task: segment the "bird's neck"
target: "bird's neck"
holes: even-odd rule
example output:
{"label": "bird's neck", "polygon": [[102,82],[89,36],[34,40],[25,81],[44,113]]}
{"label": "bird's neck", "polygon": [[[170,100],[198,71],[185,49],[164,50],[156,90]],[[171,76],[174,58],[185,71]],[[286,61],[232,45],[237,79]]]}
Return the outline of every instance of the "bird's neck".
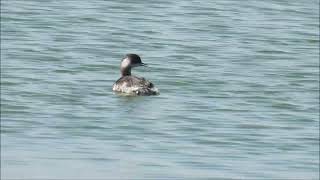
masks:
{"label": "bird's neck", "polygon": [[130,76],[131,74],[131,67],[125,66],[127,67],[121,67],[121,76]]}

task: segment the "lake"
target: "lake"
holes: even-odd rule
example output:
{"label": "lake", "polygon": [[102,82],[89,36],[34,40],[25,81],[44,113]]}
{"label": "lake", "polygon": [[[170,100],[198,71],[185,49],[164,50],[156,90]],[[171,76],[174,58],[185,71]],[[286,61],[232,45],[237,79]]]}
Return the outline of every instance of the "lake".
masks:
{"label": "lake", "polygon": [[[30,0],[1,0],[1,179],[196,179],[231,178],[254,179],[319,179],[319,0],[276,0],[262,1],[252,0],[242,1],[234,0],[146,1],[140,0],[120,1]],[[159,96],[124,97],[112,93],[112,85],[120,77],[119,64],[126,53],[138,53],[147,67],[133,69],[132,74],[151,80],[160,91]]]}

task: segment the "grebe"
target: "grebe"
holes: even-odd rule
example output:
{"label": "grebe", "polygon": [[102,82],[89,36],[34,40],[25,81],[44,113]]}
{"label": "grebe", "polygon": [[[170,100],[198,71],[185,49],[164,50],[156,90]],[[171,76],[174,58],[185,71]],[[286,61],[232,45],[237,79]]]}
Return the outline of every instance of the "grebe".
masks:
{"label": "grebe", "polygon": [[141,58],[136,54],[127,54],[123,60],[122,60],[120,68],[121,74],[121,78],[116,81],[113,86],[113,91],[130,95],[139,95],[144,96],[155,95],[159,94],[159,92],[157,88],[155,88],[153,84],[149,81],[143,78],[134,76],[131,75],[131,68],[142,66],[146,66],[146,64],[142,63]]}

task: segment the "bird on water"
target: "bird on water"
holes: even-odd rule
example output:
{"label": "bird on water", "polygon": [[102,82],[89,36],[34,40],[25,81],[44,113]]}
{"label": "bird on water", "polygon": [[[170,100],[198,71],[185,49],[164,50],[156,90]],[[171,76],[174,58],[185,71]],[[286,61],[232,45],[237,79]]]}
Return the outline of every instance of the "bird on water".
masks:
{"label": "bird on water", "polygon": [[137,67],[142,66],[146,66],[146,64],[142,62],[140,57],[136,54],[127,54],[122,61],[120,66],[121,76],[113,85],[113,91],[120,93],[124,93],[128,95],[135,95],[144,96],[155,95],[159,94],[159,92],[157,88],[149,81],[142,77],[138,77],[131,75],[131,69]]}

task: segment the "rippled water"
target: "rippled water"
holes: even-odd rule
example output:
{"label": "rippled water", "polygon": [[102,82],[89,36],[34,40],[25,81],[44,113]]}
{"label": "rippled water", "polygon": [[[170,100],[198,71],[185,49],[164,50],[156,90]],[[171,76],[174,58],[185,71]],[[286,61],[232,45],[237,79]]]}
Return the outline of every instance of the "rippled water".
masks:
{"label": "rippled water", "polygon": [[[140,0],[126,1],[73,1],[1,0],[1,178],[55,178],[59,179],[126,178],[163,178],[241,178],[266,179],[287,178],[318,179],[319,172],[319,0],[291,0],[247,1],[229,0],[207,1],[144,1]],[[115,95],[111,90],[112,85],[119,77],[119,63],[125,53],[138,53],[149,68],[134,69],[133,73],[151,80],[160,90],[161,95],[150,97],[124,97]]]}

